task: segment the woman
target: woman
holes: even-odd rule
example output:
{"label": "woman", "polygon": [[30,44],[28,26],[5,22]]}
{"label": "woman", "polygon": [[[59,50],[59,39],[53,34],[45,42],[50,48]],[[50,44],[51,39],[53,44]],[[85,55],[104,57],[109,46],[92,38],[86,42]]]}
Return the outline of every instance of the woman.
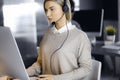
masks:
{"label": "woman", "polygon": [[45,0],[44,3],[44,5],[45,13],[49,21],[49,22],[53,24],[45,33],[41,43],[40,45],[40,49],[38,58],[36,62],[30,67],[27,70],[27,71],[30,77],[31,76],[40,75],[38,76],[43,78],[37,78],[35,79],[42,80],[81,80],[85,79],[87,75],[88,75],[92,68],[91,59],[91,46],[87,36],[83,31],[82,31],[75,27],[77,26],[71,24],[71,10],[69,0]]}

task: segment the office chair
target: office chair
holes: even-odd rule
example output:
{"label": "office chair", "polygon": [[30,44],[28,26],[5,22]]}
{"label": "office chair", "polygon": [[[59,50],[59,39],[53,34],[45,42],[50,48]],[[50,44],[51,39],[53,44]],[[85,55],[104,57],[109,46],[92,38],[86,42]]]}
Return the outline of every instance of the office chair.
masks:
{"label": "office chair", "polygon": [[102,63],[99,61],[92,59],[92,70],[88,77],[89,80],[100,80],[101,76],[101,73]]}
{"label": "office chair", "polygon": [[81,29],[80,25],[77,21],[73,20],[71,20],[71,21],[74,26],[75,24],[77,28],[80,29]]}

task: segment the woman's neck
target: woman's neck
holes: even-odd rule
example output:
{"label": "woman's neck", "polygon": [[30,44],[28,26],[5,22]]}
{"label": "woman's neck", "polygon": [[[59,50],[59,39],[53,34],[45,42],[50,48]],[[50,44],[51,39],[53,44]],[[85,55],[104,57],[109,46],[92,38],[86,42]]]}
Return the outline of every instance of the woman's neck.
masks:
{"label": "woman's neck", "polygon": [[63,18],[60,18],[62,19],[55,23],[56,30],[57,29],[58,30],[64,26],[67,22],[65,15],[64,14]]}

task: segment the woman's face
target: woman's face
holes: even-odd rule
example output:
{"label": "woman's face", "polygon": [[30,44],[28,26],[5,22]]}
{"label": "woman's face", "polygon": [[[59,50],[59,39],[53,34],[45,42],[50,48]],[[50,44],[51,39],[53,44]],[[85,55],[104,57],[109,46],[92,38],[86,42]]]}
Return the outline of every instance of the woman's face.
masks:
{"label": "woman's face", "polygon": [[55,22],[60,19],[60,18],[63,14],[62,7],[57,3],[53,1],[47,1],[45,4],[45,12],[47,17],[50,23],[51,21],[51,23],[54,22]]}

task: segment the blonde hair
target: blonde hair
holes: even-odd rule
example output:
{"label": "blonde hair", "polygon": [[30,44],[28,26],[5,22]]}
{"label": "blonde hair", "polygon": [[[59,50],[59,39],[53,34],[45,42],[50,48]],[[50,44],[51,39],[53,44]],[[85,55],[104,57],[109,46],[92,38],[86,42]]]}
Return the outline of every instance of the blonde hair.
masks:
{"label": "blonde hair", "polygon": [[[67,3],[66,3],[69,9],[66,13],[65,11],[65,14],[67,21],[70,21],[72,16],[71,15],[71,6],[69,0],[66,0]],[[53,1],[57,3],[62,7],[64,3],[64,0],[44,0],[44,10],[45,8],[45,3],[48,1]]]}

